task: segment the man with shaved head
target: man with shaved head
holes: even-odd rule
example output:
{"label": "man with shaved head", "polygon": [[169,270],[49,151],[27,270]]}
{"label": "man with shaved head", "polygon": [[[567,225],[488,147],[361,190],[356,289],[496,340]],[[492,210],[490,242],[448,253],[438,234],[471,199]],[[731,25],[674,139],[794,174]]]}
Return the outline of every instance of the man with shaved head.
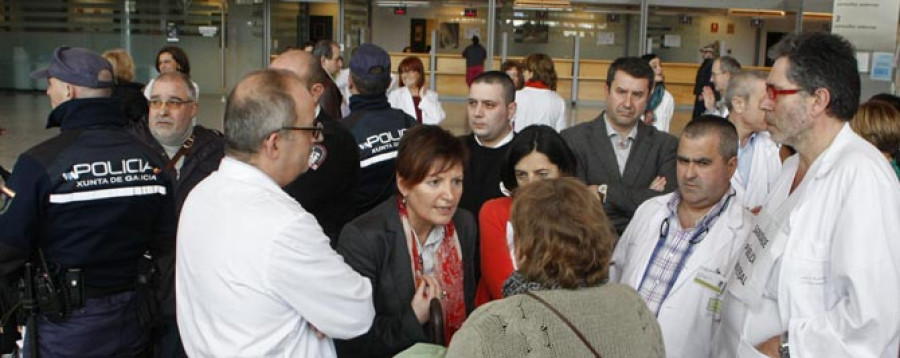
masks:
{"label": "man with shaved head", "polygon": [[368,331],[374,319],[371,282],[351,269],[329,245],[329,241],[313,217],[281,188],[307,170],[312,145],[321,140],[322,127],[314,121],[315,101],[302,81],[293,73],[282,70],[263,70],[246,75],[229,95],[224,120],[226,155],[217,171],[196,186],[184,205],[178,231],[176,285],[178,323],[188,356],[297,357],[336,357],[331,338],[350,339]]}
{"label": "man with shaved head", "polygon": [[[303,51],[291,50],[280,55],[270,64],[270,68],[289,70],[298,75],[319,105],[316,108],[316,122],[322,124],[325,134],[322,142],[314,144],[311,155],[310,166],[308,171],[284,187],[285,191],[299,202],[304,209],[313,214],[334,246],[342,227],[354,217],[354,192],[359,171],[359,152],[352,134],[343,126],[326,110],[325,97],[329,86],[336,90],[335,86],[313,55]],[[339,114],[340,106],[339,101],[332,109]]]}

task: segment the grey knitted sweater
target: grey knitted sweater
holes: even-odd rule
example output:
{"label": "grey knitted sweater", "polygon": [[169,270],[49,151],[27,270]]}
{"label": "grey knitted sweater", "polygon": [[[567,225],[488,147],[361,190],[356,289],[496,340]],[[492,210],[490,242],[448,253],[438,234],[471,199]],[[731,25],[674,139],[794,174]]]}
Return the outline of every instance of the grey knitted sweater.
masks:
{"label": "grey knitted sweater", "polygon": [[[530,297],[521,294],[483,305],[473,312],[453,338],[446,357],[488,357],[492,358],[511,357],[593,357],[590,352],[569,327],[543,305]],[[603,358],[629,357],[664,357],[664,347],[660,329],[655,318],[640,296],[630,287],[617,284],[607,284],[602,286],[578,290],[554,290],[533,292],[558,310],[576,326]]]}

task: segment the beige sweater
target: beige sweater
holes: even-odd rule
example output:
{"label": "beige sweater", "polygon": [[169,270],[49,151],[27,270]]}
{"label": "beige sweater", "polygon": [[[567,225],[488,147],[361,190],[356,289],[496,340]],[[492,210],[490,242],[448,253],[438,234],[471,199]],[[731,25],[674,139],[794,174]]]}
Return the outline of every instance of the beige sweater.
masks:
{"label": "beige sweater", "polygon": [[[521,294],[483,305],[473,312],[453,338],[446,357],[488,357],[492,358],[509,357],[593,357],[590,352],[569,327],[543,305],[530,297]],[[664,357],[664,347],[660,329],[655,318],[640,296],[630,287],[617,284],[608,284],[603,286],[579,290],[561,290],[540,291],[534,292],[558,310],[577,327],[591,344],[604,358],[627,357]]]}

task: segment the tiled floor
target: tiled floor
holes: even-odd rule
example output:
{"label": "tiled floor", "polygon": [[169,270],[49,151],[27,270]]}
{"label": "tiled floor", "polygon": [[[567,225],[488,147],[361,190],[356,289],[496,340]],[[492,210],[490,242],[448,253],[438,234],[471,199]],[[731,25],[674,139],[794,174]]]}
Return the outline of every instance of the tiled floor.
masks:
{"label": "tiled floor", "polygon": [[[11,169],[18,155],[32,146],[58,133],[58,129],[44,129],[47,117],[50,111],[49,98],[42,92],[24,92],[2,91],[0,95],[0,128],[7,129],[0,137],[0,165]],[[199,123],[210,128],[221,129],[224,104],[221,96],[201,96]],[[466,112],[465,103],[461,100],[448,100],[442,103],[448,118],[441,125],[456,134],[462,134],[465,130]],[[602,110],[601,106],[588,104],[570,108],[570,123],[579,123],[591,120],[597,116]],[[672,133],[678,135],[690,117],[690,108],[679,108],[671,125]]]}

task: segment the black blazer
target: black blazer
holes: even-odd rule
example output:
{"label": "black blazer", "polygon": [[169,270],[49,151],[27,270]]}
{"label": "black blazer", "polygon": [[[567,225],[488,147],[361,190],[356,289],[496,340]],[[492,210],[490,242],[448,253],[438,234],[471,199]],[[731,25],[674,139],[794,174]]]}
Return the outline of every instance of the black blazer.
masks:
{"label": "black blazer", "polygon": [[[371,280],[373,288],[373,298],[376,314],[374,322],[368,333],[354,339],[334,341],[339,357],[391,357],[418,342],[427,342],[424,326],[419,323],[411,306],[415,288],[408,251],[396,202],[398,197],[394,196],[344,226],[336,250],[353,269]],[[467,314],[474,310],[476,250],[477,227],[472,214],[459,208],[453,218],[462,253],[465,301]]]}

